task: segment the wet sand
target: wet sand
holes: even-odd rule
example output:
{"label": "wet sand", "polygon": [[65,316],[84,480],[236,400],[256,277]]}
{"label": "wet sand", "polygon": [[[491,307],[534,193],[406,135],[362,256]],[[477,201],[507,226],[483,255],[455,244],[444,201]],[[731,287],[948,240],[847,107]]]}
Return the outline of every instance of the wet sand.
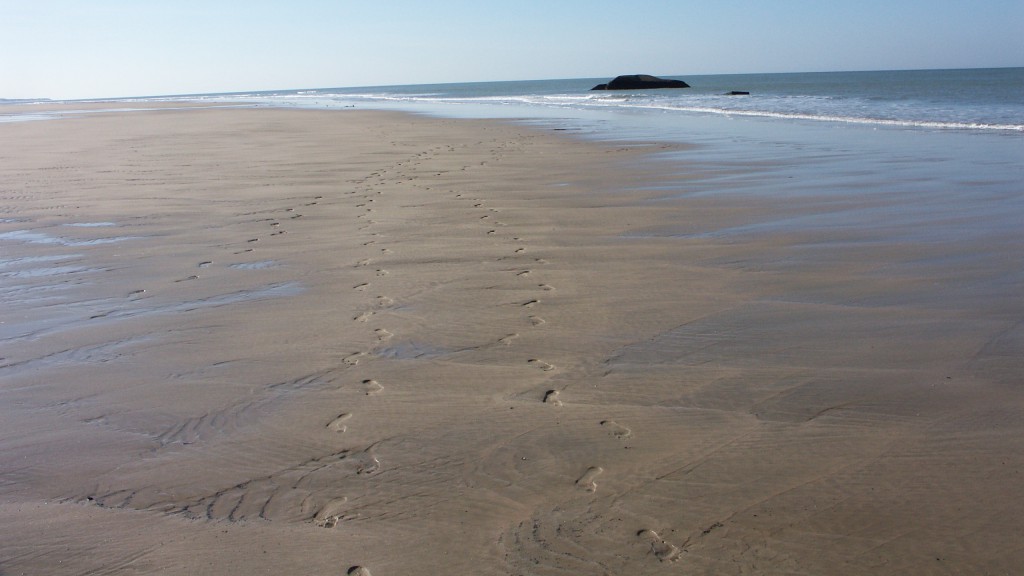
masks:
{"label": "wet sand", "polygon": [[[679,195],[637,183],[685,185],[679,170],[650,157],[665,147],[580,142],[553,131],[485,121],[432,119],[384,112],[202,109],[114,113],[0,126],[0,574],[576,574],[1004,574],[1024,566],[1024,420],[1021,305],[1012,281],[967,291],[972,279],[1021,262],[995,259],[985,271],[963,266],[944,246],[891,241],[860,247],[778,230],[755,237],[724,240],[709,232],[808,209],[763,198]],[[964,253],[1002,253],[1005,247],[970,244]]]}

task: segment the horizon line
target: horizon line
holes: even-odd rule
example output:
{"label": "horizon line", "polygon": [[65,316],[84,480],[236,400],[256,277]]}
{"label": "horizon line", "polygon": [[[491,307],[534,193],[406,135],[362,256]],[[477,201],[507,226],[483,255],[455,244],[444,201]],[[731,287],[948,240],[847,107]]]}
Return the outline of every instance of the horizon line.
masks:
{"label": "horizon line", "polygon": [[[288,92],[315,90],[409,87],[420,86],[442,86],[462,84],[478,84],[572,80],[589,81],[613,78],[617,75],[609,76],[527,78],[523,79],[422,82],[402,84],[365,84],[315,87],[251,89],[203,92],[188,92],[140,95],[105,96],[79,98],[52,98],[48,97],[30,98],[8,98],[0,97],[0,105],[43,103],[99,102],[131,99],[180,98],[200,96],[225,96],[258,93]],[[661,77],[668,78],[715,76],[781,75],[788,74],[841,74],[883,72],[950,71],[961,70],[1000,70],[1024,68],[1024,64],[1016,66],[986,66],[947,68],[943,67],[931,68],[911,68],[836,70],[823,70],[772,72],[743,72],[688,74],[662,74]]]}

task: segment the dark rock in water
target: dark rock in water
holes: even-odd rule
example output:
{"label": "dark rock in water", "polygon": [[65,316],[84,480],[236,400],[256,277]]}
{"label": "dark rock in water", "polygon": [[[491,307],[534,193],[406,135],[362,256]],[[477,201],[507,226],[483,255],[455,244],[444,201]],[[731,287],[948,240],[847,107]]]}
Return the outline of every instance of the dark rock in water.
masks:
{"label": "dark rock in water", "polygon": [[600,84],[591,89],[593,90],[635,90],[669,88],[687,88],[690,86],[681,80],[664,79],[649,75],[640,74],[638,75],[628,75],[618,76],[606,84]]}
{"label": "dark rock in water", "polygon": [[747,91],[731,91],[724,94],[725,95],[748,95],[751,93]]}

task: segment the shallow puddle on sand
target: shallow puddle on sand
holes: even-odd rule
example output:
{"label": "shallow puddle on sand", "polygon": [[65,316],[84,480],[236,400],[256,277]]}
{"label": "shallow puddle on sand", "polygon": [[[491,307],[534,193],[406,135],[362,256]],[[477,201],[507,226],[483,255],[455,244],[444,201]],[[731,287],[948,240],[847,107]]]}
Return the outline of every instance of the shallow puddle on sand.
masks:
{"label": "shallow puddle on sand", "polygon": [[64,226],[73,227],[91,228],[94,227],[113,227],[118,225],[113,222],[81,222],[79,223],[72,223],[64,224]]}
{"label": "shallow puddle on sand", "polygon": [[392,344],[378,349],[373,353],[379,357],[397,360],[417,359],[430,358],[437,358],[453,354],[460,351],[440,347],[421,342],[409,341]]}
{"label": "shallow puddle on sand", "polygon": [[85,240],[77,240],[43,233],[30,230],[17,230],[9,232],[0,233],[0,240],[6,240],[32,244],[53,244],[71,247],[78,247],[107,244],[115,243],[130,240],[144,238],[141,236],[117,236]]}
{"label": "shallow puddle on sand", "polygon": [[300,294],[304,289],[300,282],[285,282],[182,302],[159,302],[151,298],[107,298],[82,301],[71,301],[67,292],[53,294],[54,290],[65,290],[74,286],[67,283],[55,286],[41,286],[23,287],[0,291],[0,301],[9,307],[17,306],[23,310],[20,314],[12,315],[0,323],[0,340],[21,337],[37,338],[81,326],[85,323],[92,327],[101,322],[141,318],[156,315],[188,312],[259,300],[285,297]]}
{"label": "shallow puddle on sand", "polygon": [[65,255],[29,256],[0,259],[0,270],[33,264],[57,262],[81,258],[81,254],[69,254]]}
{"label": "shallow puddle on sand", "polygon": [[84,266],[65,265],[63,266],[37,267],[0,273],[0,277],[21,279],[74,274],[97,272],[104,271],[100,268],[92,268]]}
{"label": "shallow puddle on sand", "polygon": [[278,262],[271,260],[262,261],[233,264],[229,265],[230,268],[244,270],[258,270],[271,268],[279,266]]}

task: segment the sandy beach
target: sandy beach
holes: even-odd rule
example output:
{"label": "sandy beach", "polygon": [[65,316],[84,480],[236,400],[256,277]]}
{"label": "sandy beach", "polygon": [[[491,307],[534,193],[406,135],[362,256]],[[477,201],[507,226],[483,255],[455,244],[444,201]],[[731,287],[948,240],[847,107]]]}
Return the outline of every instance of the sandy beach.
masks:
{"label": "sandy beach", "polygon": [[861,244],[779,231],[749,240],[723,240],[708,232],[775,214],[799,216],[812,208],[763,198],[669,195],[659,183],[683,189],[702,166],[668,165],[657,154],[681,146],[588,142],[555,130],[494,121],[441,119],[387,112],[200,108],[88,114],[56,120],[0,123],[0,576],[108,574],[637,575],[686,574],[1014,574],[1024,565],[1023,306],[1013,280],[977,292],[970,280],[996,269],[1021,270],[1011,247],[965,241],[959,251],[994,255],[991,270],[962,266],[949,248],[924,242]]}

